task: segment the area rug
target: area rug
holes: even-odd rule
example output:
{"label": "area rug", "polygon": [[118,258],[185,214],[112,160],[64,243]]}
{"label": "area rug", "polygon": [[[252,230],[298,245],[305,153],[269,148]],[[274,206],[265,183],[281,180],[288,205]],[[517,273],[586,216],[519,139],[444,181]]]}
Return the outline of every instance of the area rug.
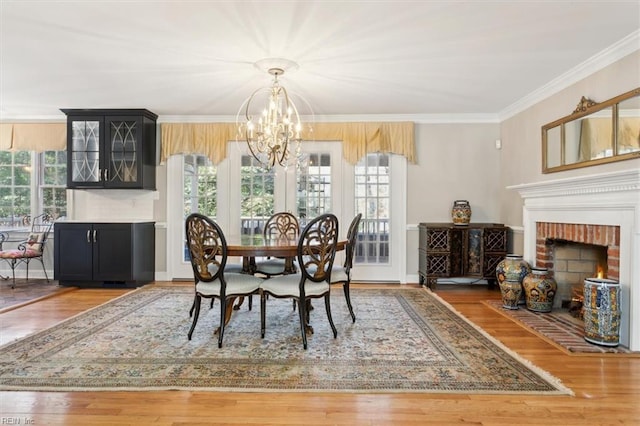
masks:
{"label": "area rug", "polygon": [[219,301],[210,309],[206,300],[192,340],[186,340],[191,323],[188,312],[193,300],[193,290],[188,287],[168,287],[148,286],[123,296],[38,333],[0,347],[0,389],[72,391],[101,390],[187,390],[309,392],[397,392],[573,394],[560,381],[519,357],[454,311],[448,304],[426,289],[353,289],[351,295],[358,321],[352,322],[341,290],[332,292],[332,312],[339,336],[334,339],[329,327],[323,303],[317,302],[311,314],[311,324],[316,332],[308,337],[308,351],[302,348],[298,315],[288,299],[271,299],[267,302],[265,339],[260,338],[259,304],[257,298],[250,312],[246,304],[233,314],[225,332],[223,347],[218,349],[215,333],[219,316]]}
{"label": "area rug", "polygon": [[494,310],[518,323],[543,338],[569,355],[590,355],[623,354],[640,357],[640,352],[634,352],[623,346],[610,347],[593,344],[584,340],[584,325],[578,320],[570,316],[566,310],[554,310],[549,313],[536,313],[524,308],[515,310],[503,308],[500,300],[487,300],[482,302]]}

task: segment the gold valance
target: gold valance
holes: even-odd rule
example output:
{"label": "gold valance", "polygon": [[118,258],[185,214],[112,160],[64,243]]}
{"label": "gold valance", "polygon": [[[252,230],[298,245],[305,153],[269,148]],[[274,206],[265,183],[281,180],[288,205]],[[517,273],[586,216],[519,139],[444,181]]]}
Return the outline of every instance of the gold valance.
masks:
{"label": "gold valance", "polygon": [[[415,147],[414,122],[354,122],[352,123],[314,123],[313,128],[313,133],[303,133],[303,140],[343,141],[343,158],[351,164],[355,164],[367,153],[379,152],[392,153],[405,156],[409,162],[415,164]],[[236,140],[236,125],[232,123],[161,123],[161,162],[165,162],[171,155],[195,153],[205,155],[211,160],[213,164],[217,164],[226,158],[228,142]]]}
{"label": "gold valance", "polygon": [[0,123],[0,150],[45,152],[43,151],[59,151],[66,150],[66,123]]}
{"label": "gold valance", "polygon": [[217,164],[226,158],[228,141],[235,140],[236,128],[235,124],[229,123],[161,123],[161,162],[164,163],[170,156],[178,154],[201,154],[207,156],[213,164]]}

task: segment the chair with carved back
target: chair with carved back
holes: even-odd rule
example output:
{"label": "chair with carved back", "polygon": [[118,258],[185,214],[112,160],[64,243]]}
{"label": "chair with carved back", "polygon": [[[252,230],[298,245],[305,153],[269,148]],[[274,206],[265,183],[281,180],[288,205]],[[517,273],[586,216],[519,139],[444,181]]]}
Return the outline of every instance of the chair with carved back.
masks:
{"label": "chair with carved back", "polygon": [[[263,231],[263,237],[265,241],[278,239],[297,240],[300,232],[299,222],[295,216],[288,212],[278,212],[269,217],[266,222]],[[268,278],[293,272],[295,272],[295,266],[292,259],[278,258],[269,258],[255,262],[255,272],[263,275]]]}
{"label": "chair with carved back", "polygon": [[249,296],[258,293],[262,278],[247,274],[226,272],[225,268],[227,261],[227,243],[224,235],[219,225],[209,218],[199,213],[192,213],[187,218],[185,223],[187,246],[194,275],[195,290],[194,299],[191,310],[193,311],[193,321],[187,336],[190,341],[198,320],[202,298],[218,299],[220,303],[220,324],[218,330],[218,348],[222,347],[226,318],[230,314],[232,307],[231,301],[237,297]]}
{"label": "chair with carved back", "polygon": [[[49,280],[43,258],[49,234],[53,225],[53,218],[47,214],[42,214],[30,220],[31,224],[30,231],[26,239],[12,241],[9,237],[8,233],[0,233],[0,259],[4,260],[8,263],[12,270],[12,288],[15,288],[15,269],[20,265],[24,264],[26,268],[26,279],[28,282],[29,276],[29,265],[32,260],[38,260],[42,266],[46,281],[49,282]],[[14,248],[4,247],[4,243],[18,243]],[[25,224],[29,224],[28,220]]]}
{"label": "chair with carved back", "polygon": [[298,306],[301,332],[304,350],[308,348],[306,334],[307,330],[313,332],[309,324],[309,313],[308,304],[312,298],[324,298],[326,313],[335,339],[337,335],[337,331],[332,318],[330,305],[331,273],[338,241],[338,218],[332,214],[323,214],[310,221],[305,227],[298,241],[297,258],[299,269],[297,273],[277,276],[263,281],[260,287],[261,311],[261,334],[264,339],[266,324],[266,309],[267,295],[276,298],[291,298]]}

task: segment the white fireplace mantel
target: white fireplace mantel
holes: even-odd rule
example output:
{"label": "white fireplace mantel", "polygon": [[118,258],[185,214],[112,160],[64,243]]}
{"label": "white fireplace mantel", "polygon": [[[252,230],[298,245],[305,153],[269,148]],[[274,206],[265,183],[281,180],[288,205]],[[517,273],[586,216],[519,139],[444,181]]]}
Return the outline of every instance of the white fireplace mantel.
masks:
{"label": "white fireplace mantel", "polygon": [[591,224],[620,226],[620,275],[619,280],[621,288],[621,323],[620,339],[622,344],[635,351],[640,351],[640,169],[632,169],[613,172],[509,186],[507,189],[518,191],[524,201],[523,214],[524,240],[524,258],[529,262],[535,262],[536,250],[536,222]]}

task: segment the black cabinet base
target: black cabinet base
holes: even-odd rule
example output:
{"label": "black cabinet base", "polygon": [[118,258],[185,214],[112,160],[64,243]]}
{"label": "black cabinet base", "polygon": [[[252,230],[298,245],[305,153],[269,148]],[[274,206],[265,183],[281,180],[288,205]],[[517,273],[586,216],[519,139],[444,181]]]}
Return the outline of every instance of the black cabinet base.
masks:
{"label": "black cabinet base", "polygon": [[121,289],[126,288],[135,288],[140,287],[146,284],[153,282],[152,280],[148,281],[106,281],[102,282],[92,281],[71,281],[66,280],[62,281],[59,281],[59,285],[67,287],[90,288],[117,288]]}

